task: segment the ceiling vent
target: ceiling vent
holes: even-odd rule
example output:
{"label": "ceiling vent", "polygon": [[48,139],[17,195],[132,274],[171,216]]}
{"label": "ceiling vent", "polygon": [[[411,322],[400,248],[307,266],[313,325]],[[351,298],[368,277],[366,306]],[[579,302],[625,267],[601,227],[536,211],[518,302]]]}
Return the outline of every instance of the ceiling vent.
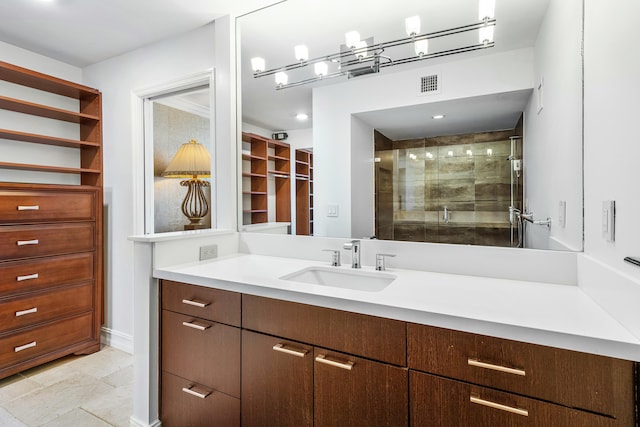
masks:
{"label": "ceiling vent", "polygon": [[426,76],[421,77],[420,82],[420,95],[425,95],[440,94],[440,77],[437,73],[432,75]]}

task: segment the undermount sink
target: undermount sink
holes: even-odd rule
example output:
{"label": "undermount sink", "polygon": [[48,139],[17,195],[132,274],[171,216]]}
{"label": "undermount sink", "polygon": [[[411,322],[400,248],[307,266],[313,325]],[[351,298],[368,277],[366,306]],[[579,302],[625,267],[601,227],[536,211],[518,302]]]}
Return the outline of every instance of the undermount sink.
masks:
{"label": "undermount sink", "polygon": [[313,266],[305,268],[279,278],[284,280],[308,283],[318,285],[372,292],[381,291],[394,281],[397,276],[388,273],[378,272],[366,272],[355,270],[338,269],[334,267]]}

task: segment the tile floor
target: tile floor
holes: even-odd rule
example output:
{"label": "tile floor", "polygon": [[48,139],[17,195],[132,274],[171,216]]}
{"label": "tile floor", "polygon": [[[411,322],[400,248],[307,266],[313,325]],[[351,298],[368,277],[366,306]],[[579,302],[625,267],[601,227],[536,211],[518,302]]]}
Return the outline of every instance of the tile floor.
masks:
{"label": "tile floor", "polygon": [[104,347],[101,351],[87,356],[69,356],[42,366],[31,369],[19,374],[0,380],[0,427],[33,427],[37,426],[56,427],[80,426],[85,427],[128,427],[133,403],[133,356],[111,347]]}

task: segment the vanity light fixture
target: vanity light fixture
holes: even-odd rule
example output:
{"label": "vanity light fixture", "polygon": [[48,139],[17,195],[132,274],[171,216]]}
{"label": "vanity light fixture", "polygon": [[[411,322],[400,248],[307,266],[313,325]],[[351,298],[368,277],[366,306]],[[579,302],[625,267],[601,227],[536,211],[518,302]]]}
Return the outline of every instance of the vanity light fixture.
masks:
{"label": "vanity light fixture", "polygon": [[441,114],[437,114],[439,115],[433,115],[432,118],[433,119],[437,120],[445,118],[445,115]]}
{"label": "vanity light fixture", "polygon": [[[340,47],[340,52],[309,59],[308,47],[298,44],[294,49],[297,63],[266,70],[264,58],[253,58],[251,62],[254,79],[276,74],[276,90],[312,83],[322,79],[346,76],[350,78],[380,72],[382,68],[489,48],[495,45],[493,36],[496,23],[494,16],[495,10],[495,0],[479,0],[479,22],[428,33],[421,33],[419,16],[412,16],[405,19],[405,30],[408,37],[375,44],[372,37],[363,40],[359,32],[354,30],[345,33],[345,44]],[[465,45],[429,52],[429,39],[442,39],[477,30],[479,34],[479,44]],[[410,43],[414,45],[415,55],[392,60],[387,52],[394,48]],[[313,65],[314,75],[290,82],[285,72]],[[328,64],[337,64],[337,70],[330,72]]]}
{"label": "vanity light fixture", "polygon": [[309,57],[309,53],[308,48],[304,45],[298,45],[294,47],[295,56],[298,61],[302,62],[307,61]]}
{"label": "vanity light fixture", "polygon": [[304,121],[308,119],[308,115],[304,113],[299,113],[296,115],[296,119],[300,121]]}
{"label": "vanity light fixture", "polygon": [[490,148],[489,147],[486,151],[487,156],[492,156],[493,154],[493,150]]}

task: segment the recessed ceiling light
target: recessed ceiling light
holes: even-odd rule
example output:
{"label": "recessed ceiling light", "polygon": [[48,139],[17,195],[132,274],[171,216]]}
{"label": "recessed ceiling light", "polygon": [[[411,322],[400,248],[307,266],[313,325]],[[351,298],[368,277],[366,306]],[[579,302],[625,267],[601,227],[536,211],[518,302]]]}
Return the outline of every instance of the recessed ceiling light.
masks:
{"label": "recessed ceiling light", "polygon": [[296,119],[302,121],[306,120],[308,119],[308,115],[304,113],[299,113],[296,115]]}
{"label": "recessed ceiling light", "polygon": [[442,119],[446,116],[442,114],[438,114],[440,115],[435,115],[431,117],[434,119]]}

